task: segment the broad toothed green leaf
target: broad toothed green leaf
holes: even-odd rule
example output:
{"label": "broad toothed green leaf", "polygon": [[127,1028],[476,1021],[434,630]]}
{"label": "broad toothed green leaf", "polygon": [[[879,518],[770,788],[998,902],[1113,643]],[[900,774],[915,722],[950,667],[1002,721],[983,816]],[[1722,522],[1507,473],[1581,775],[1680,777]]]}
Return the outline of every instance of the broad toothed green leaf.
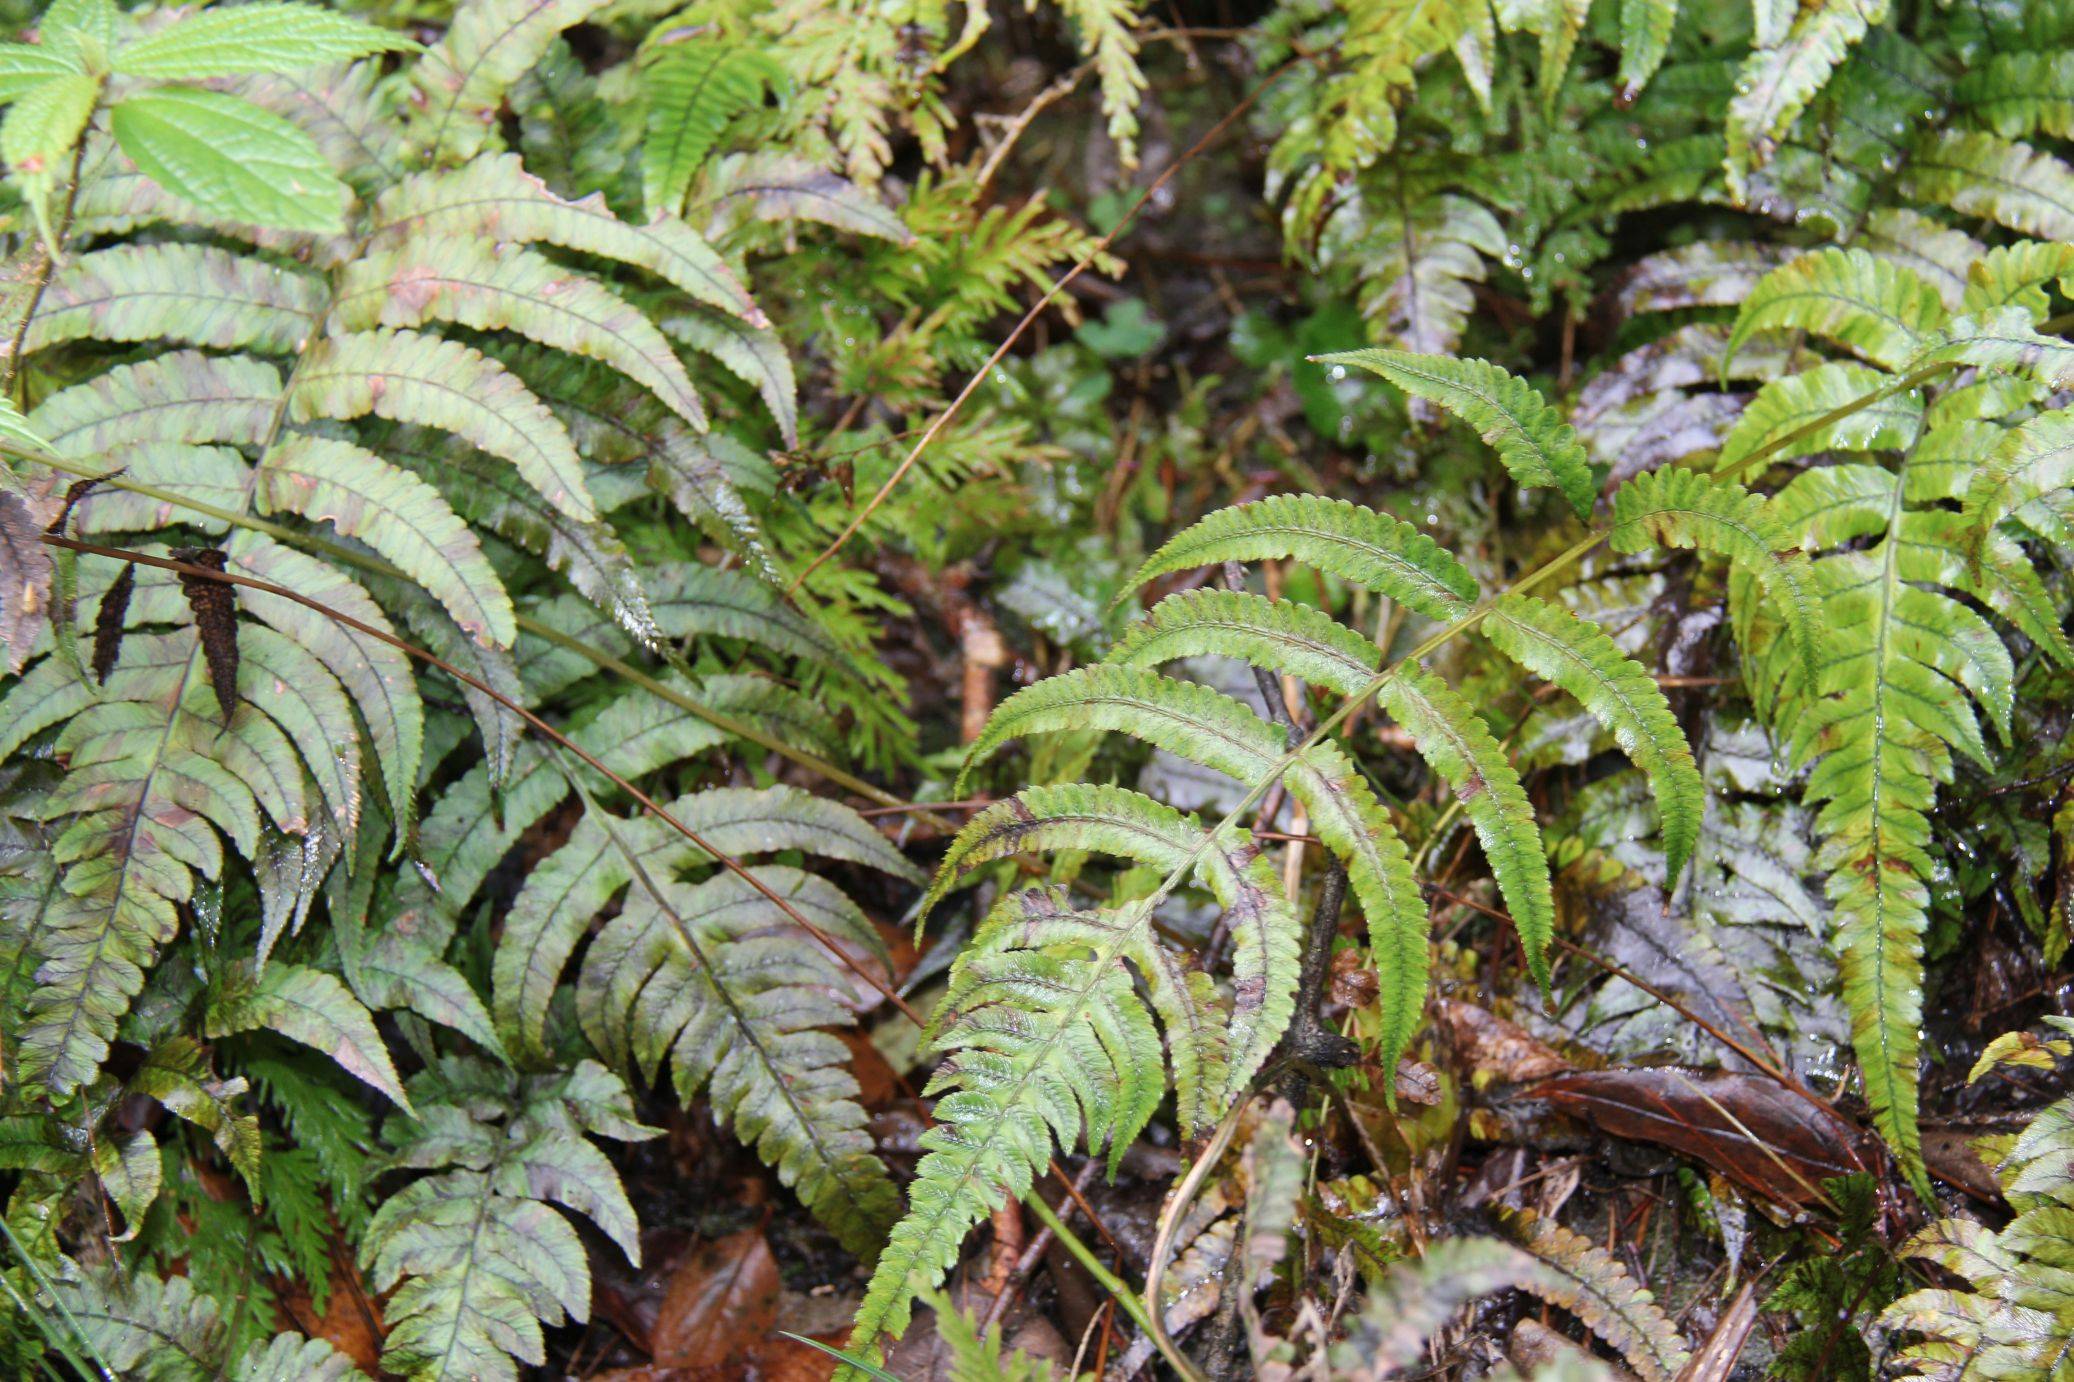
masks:
{"label": "broad toothed green leaf", "polygon": [[406,38],[312,4],[260,3],[204,11],[121,47],[113,57],[114,70],[125,75],[156,80],[187,81],[247,72],[287,72],[413,46]]}
{"label": "broad toothed green leaf", "polygon": [[234,96],[192,88],[166,86],[126,98],[111,111],[110,127],[124,154],[148,177],[204,214],[253,225],[325,233],[343,230],[343,206],[350,194],[311,139],[292,124]]}

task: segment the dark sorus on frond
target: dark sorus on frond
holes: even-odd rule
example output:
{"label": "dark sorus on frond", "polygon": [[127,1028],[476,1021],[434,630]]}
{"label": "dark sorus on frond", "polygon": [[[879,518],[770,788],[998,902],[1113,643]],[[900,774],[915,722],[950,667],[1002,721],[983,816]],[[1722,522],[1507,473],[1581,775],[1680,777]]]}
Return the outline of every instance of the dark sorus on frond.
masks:
{"label": "dark sorus on frond", "polygon": [[91,667],[98,683],[105,684],[109,674],[118,660],[127,613],[135,582],[135,565],[125,562],[101,600],[96,617]]}
{"label": "dark sorus on frond", "polygon": [[[238,645],[236,636],[235,599],[229,583],[184,570],[177,573],[193,616],[212,685],[226,723],[231,719],[237,702]],[[191,566],[221,573],[226,570],[227,558],[223,550],[212,548],[187,548],[174,550],[173,558]]]}

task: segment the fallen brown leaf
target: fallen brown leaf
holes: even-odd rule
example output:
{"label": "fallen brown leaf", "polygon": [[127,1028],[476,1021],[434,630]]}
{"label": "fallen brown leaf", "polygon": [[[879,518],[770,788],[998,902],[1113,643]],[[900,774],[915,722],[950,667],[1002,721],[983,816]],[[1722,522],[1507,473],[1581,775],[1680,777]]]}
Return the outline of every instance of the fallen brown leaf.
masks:
{"label": "fallen brown leaf", "polygon": [[760,1230],[747,1229],[704,1246],[687,1259],[672,1278],[651,1335],[653,1359],[658,1366],[682,1368],[717,1367],[756,1349],[770,1338],[777,1327],[777,1306],[782,1287],[776,1262]]}
{"label": "fallen brown leaf", "polygon": [[307,1288],[298,1280],[281,1296],[280,1307],[288,1324],[308,1337],[328,1341],[370,1376],[377,1376],[384,1335],[379,1302],[369,1296],[349,1254],[342,1254],[334,1247],[327,1308],[319,1315]]}
{"label": "fallen brown leaf", "polygon": [[1528,1092],[1614,1136],[1657,1144],[1701,1161],[1756,1194],[1781,1204],[1810,1204],[1822,1201],[1821,1180],[1868,1170],[1860,1131],[1841,1117],[1762,1076],[1664,1067],[1572,1072],[1539,1082]]}

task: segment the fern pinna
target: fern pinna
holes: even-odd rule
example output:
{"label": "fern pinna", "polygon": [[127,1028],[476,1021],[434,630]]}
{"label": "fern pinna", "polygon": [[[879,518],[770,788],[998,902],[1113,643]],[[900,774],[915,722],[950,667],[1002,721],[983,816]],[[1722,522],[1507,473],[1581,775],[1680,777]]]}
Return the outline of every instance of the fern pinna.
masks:
{"label": "fern pinna", "polygon": [[[1678,873],[1697,839],[1703,795],[1690,747],[1655,680],[1596,626],[1519,588],[1488,595],[1459,561],[1410,524],[1342,500],[1287,495],[1215,513],[1175,537],[1141,566],[1137,580],[1202,567],[1289,558],[1392,600],[1430,625],[1411,653],[1385,668],[1383,648],[1318,609],[1241,590],[1193,590],[1165,598],[1129,627],[1103,663],[1048,679],[1003,701],[970,751],[967,771],[1018,737],[1074,729],[1122,732],[1244,783],[1246,803],[1214,828],[1128,788],[1081,786],[1031,787],[974,817],[945,856],[932,901],[980,864],[1018,852],[1086,849],[1150,868],[1160,886],[1112,907],[1089,906],[1044,888],[1013,893],[998,904],[957,966],[929,1034],[949,1055],[930,1085],[942,1095],[906,1215],[883,1254],[857,1321],[860,1345],[904,1328],[911,1300],[949,1269],[964,1235],[1006,1193],[1022,1196],[1058,1144],[1120,1153],[1150,1117],[1163,1086],[1153,1019],[1161,1030],[1181,1128],[1202,1132],[1251,1086],[1293,1018],[1305,937],[1297,908],[1239,815],[1278,782],[1297,801],[1367,919],[1383,1069],[1392,1069],[1412,1038],[1425,1001],[1429,909],[1400,830],[1331,731],[1371,696],[1393,716],[1472,822],[1538,981],[1546,988],[1554,913],[1546,852],[1520,777],[1479,713],[1421,660],[1451,638],[1475,630],[1504,657],[1574,696],[1645,774],[1659,807],[1670,873]],[[1574,433],[1528,384],[1485,362],[1364,350],[1324,361],[1370,369],[1477,428],[1521,487],[1554,489],[1580,516],[1591,509],[1594,473]],[[1817,619],[1804,568],[1762,499],[1695,473],[1643,477],[1618,495],[1612,539],[1622,550],[1699,545],[1753,574],[1761,589],[1803,592],[1783,603],[1787,619]],[[1281,703],[1281,676],[1341,699],[1322,723],[1271,721],[1222,691],[1160,674],[1160,665],[1206,653],[1240,658],[1261,671],[1270,708]],[[1157,936],[1154,913],[1167,894],[1193,881],[1228,915],[1234,955],[1229,995]],[[1328,884],[1316,927],[1337,932],[1337,899]],[[1817,639],[1803,627],[1793,643],[1810,659]],[[1149,1010],[1126,979],[1132,969],[1145,981]]]}

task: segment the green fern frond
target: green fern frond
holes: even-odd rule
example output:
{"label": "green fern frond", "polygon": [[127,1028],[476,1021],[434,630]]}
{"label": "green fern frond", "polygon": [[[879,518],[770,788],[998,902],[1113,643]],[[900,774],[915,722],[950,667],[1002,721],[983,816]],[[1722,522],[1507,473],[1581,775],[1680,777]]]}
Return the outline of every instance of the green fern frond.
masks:
{"label": "green fern frond", "polygon": [[1618,76],[1624,98],[1632,101],[1648,83],[1668,54],[1679,11],[1679,0],[1623,0],[1620,9],[1621,57]]}
{"label": "green fern frond", "polygon": [[[2015,683],[2012,658],[1988,620],[1946,592],[1966,591],[2019,626],[2038,629],[2053,656],[2064,656],[2021,555],[2002,542],[1975,567],[1961,557],[1984,530],[1945,510],[1910,506],[1968,495],[1980,484],[1983,507],[1992,505],[1993,465],[1978,467],[1977,423],[1935,430],[1918,443],[1901,477],[1873,465],[1845,464],[1804,472],[1774,498],[1773,511],[1798,543],[1812,550],[1828,628],[1819,680],[1784,686],[1772,718],[1786,727],[1794,761],[1814,763],[1804,792],[1821,805],[1819,867],[1830,871],[1828,890],[1838,909],[1845,993],[1870,1103],[1882,1135],[1921,1189],[1916,1123],[1922,937],[1928,922],[1931,835],[1928,818],[1939,783],[1951,780],[1953,752],[1984,763],[1990,757],[1977,712],[2006,734]],[[2020,454],[2026,433],[2018,428],[1998,454]]]}
{"label": "green fern frond", "polygon": [[641,78],[647,100],[646,133],[642,147],[642,200],[651,211],[681,212],[688,188],[727,125],[740,114],[762,103],[766,88],[782,76],[768,55],[754,47],[718,39],[693,39],[660,47],[651,54]]}
{"label": "green fern frond", "polygon": [[75,1330],[86,1355],[118,1375],[157,1378],[224,1376],[232,1382],[343,1382],[365,1376],[328,1342],[286,1332],[237,1356],[229,1324],[214,1300],[199,1292],[186,1276],[159,1277],[149,1272],[83,1268],[67,1261],[48,1285],[47,1303],[60,1329]]}
{"label": "green fern frond", "polygon": [[439,599],[460,628],[490,646],[508,647],[516,637],[516,623],[509,597],[475,536],[433,486],[352,443],[302,435],[269,450],[255,472],[254,498],[260,513],[285,512],[331,522],[341,534],[361,540]]}
{"label": "green fern frond", "polygon": [[1034,890],[1006,897],[958,960],[930,1027],[931,1044],[953,1053],[938,1068],[925,1092],[937,1096],[937,1125],[923,1134],[924,1155],[909,1191],[909,1207],[881,1254],[853,1326],[850,1348],[875,1358],[884,1338],[903,1332],[918,1294],[935,1289],[954,1263],[964,1236],[1005,1197],[1021,1199],[1049,1163],[1054,1145],[1109,1149],[1113,1165],[1151,1116],[1164,1090],[1157,1029],[1133,989],[1122,959],[1140,947],[1152,910],[1140,902],[1116,911],[1074,912],[1050,894]]}
{"label": "green fern frond", "polygon": [[[1239,702],[1207,687],[1168,679],[1139,669],[1105,665],[1072,671],[1029,687],[999,705],[968,753],[966,774],[1013,738],[1067,729],[1121,731],[1259,789],[1284,775],[1282,735]],[[1286,763],[1289,790],[1306,808],[1313,830],[1345,865],[1352,890],[1366,915],[1383,974],[1381,1046],[1391,1064],[1410,1041],[1425,995],[1427,970],[1427,910],[1411,870],[1405,846],[1358,770],[1334,746],[1318,743]]]}
{"label": "green fern frond", "polygon": [[985,1325],[973,1314],[958,1308],[947,1294],[936,1293],[923,1297],[934,1313],[937,1333],[949,1355],[945,1382],[1060,1382],[1062,1375],[1049,1360],[1030,1356],[1020,1351],[1006,1351],[1005,1330],[999,1325]]}
{"label": "green fern frond", "polygon": [[1908,363],[1911,371],[1939,364],[1958,364],[2032,379],[2048,389],[2064,389],[2074,384],[2074,347],[2057,337],[2042,334],[2032,328],[2033,314],[2022,306],[2009,306],[1951,320],[1925,350]]}
{"label": "green fern frond", "polygon": [[2011,430],[1973,474],[1964,494],[1963,524],[1973,551],[1984,547],[1993,531],[2026,505],[2056,491],[2074,487],[2074,421],[2062,411],[2043,413]]}
{"label": "green fern frond", "polygon": [[[1360,309],[1376,342],[1424,354],[1444,354],[1457,348],[1474,308],[1473,289],[1507,253],[1506,234],[1494,213],[1480,202],[1454,191],[1422,190],[1402,169],[1384,185],[1358,184],[1328,219],[1319,235],[1318,259],[1347,265],[1360,279]],[[1292,200],[1284,221],[1292,238],[1310,239],[1301,196]]]}
{"label": "green fern frond", "polygon": [[1742,67],[1726,118],[1727,153],[1726,168],[1730,189],[1739,201],[1744,197],[1752,171],[1770,161],[1777,148],[1778,140],[1872,26],[1885,22],[1888,8],[1887,0],[1822,0],[1797,12],[1788,31],[1752,52]]}
{"label": "green fern frond", "polygon": [[1228,842],[1213,840],[1195,819],[1133,791],[1111,787],[1066,785],[1030,788],[974,817],[952,842],[925,908],[978,865],[1023,851],[1090,850],[1125,858],[1166,873],[1189,869],[1211,891],[1230,920],[1234,945],[1234,996],[1226,1015],[1206,975],[1145,930],[1126,956],[1144,977],[1165,1033],[1181,1124],[1197,1131],[1210,1127],[1223,1103],[1243,1090],[1262,1064],[1293,1012],[1301,927],[1272,870],[1248,832],[1237,831]]}
{"label": "green fern frond", "polygon": [[324,307],[320,280],[207,245],[118,245],[73,258],[53,278],[30,325],[23,348],[32,352],[66,341],[86,339],[139,342],[161,339],[225,350],[250,348],[269,353],[289,353],[315,329]]}
{"label": "green fern frond", "polygon": [[1373,642],[1313,607],[1289,601],[1276,601],[1246,592],[1204,588],[1170,595],[1127,628],[1104,660],[1119,666],[1151,667],[1182,659],[1209,655],[1238,657],[1262,669],[1280,671],[1348,697],[1363,693],[1379,671],[1383,651]]}
{"label": "green fern frond", "polygon": [[[1888,388],[1889,377],[1869,367],[1847,362],[1833,362],[1771,380],[1757,393],[1722,443],[1716,463],[1716,472],[1754,483],[1773,464],[1824,451],[1883,451],[1904,449],[1914,442],[1922,427],[1924,405],[1921,396]],[[1872,405],[1844,414],[1842,410],[1870,395],[1878,398]],[[1765,466],[1753,472],[1747,463],[1762,451]]]}
{"label": "green fern frond", "polygon": [[2043,286],[2074,273],[2074,245],[2024,240],[2011,245],[1998,246],[1976,257],[1969,266],[1962,309],[1972,314],[2010,305],[2022,306],[2033,323],[2044,319],[2049,303]]}
{"label": "green fern frond", "polygon": [[1057,0],[1060,9],[1071,21],[1080,47],[1095,67],[1101,91],[1101,106],[1109,138],[1118,145],[1120,162],[1128,169],[1137,166],[1138,107],[1149,84],[1137,61],[1139,12],[1132,0]]}
{"label": "green fern frond", "polygon": [[2067,1254],[2074,1239],[2074,1217],[2065,1165],[2073,1145],[2074,1107],[2063,1099],[2038,1112],[1993,1171],[2016,1216],[1999,1231],[1966,1219],[1940,1219],[1921,1230],[1901,1249],[1903,1255],[1935,1264],[1964,1285],[1921,1289],[1896,1300],[1882,1312],[1877,1326],[1884,1335],[1907,1333],[1918,1337],[1892,1355],[1901,1376],[1928,1380],[1973,1372],[2042,1382],[2062,1372],[2074,1342],[2065,1303]]}
{"label": "green fern frond", "polygon": [[132,365],[123,365],[49,396],[28,415],[28,425],[56,454],[83,460],[145,442],[221,443],[256,446],[264,443],[283,385],[279,374],[272,366],[245,356],[214,357],[191,351],[177,351]]}
{"label": "green fern frond", "polygon": [[[699,431],[706,429],[706,415],[696,390],[664,335],[640,312],[587,275],[566,270],[530,250],[483,250],[477,241],[412,238],[401,251],[360,259],[344,271],[334,300],[332,322],[337,331],[363,331],[375,327],[421,327],[433,321],[451,322],[486,332],[511,331],[547,346],[596,359],[644,386]],[[475,361],[473,386],[486,384],[499,368],[486,359]],[[408,350],[407,337],[390,337],[399,354]],[[400,413],[388,413],[406,420],[425,421]]]}
{"label": "green fern frond", "polygon": [[2074,135],[2074,62],[2065,51],[2043,52],[1994,52],[1960,76],[1952,91],[1956,102],[1968,115],[1983,122],[2004,138],[2023,138],[2041,132],[2063,138]]}
{"label": "green fern frond", "polygon": [[1546,954],[1554,934],[1555,911],[1545,848],[1523,785],[1500,745],[1472,706],[1437,677],[1419,668],[1393,677],[1378,694],[1379,702],[1411,736],[1420,754],[1451,789],[1471,821],[1520,936],[1530,971],[1546,993],[1549,982]]}
{"label": "green fern frond", "polygon": [[205,1006],[203,1023],[206,1036],[217,1038],[265,1028],[318,1050],[409,1112],[411,1106],[369,1014],[337,979],[321,970],[276,962],[257,969],[240,963],[216,978]]}
{"label": "green fern frond", "polygon": [[1413,396],[1441,406],[1471,425],[1495,451],[1516,482],[1524,488],[1550,487],[1561,492],[1581,518],[1589,515],[1597,487],[1586,455],[1573,430],[1533,387],[1490,362],[1372,349],[1314,357],[1317,362],[1330,366],[1354,365],[1380,375]]}
{"label": "green fern frond", "polygon": [[2031,238],[2064,242],[2074,238],[2074,168],[2053,154],[2022,143],[1976,132],[1944,131],[1918,144],[1901,175],[1900,192],[1913,200],[1948,207],[1961,215],[1981,217]]}
{"label": "green fern frond", "polygon": [[1755,575],[1783,613],[1810,682],[1815,680],[1822,613],[1810,563],[1771,517],[1765,500],[1735,484],[1714,480],[1691,470],[1662,470],[1639,476],[1615,493],[1609,544],[1615,551],[1640,552],[1656,546],[1700,549],[1723,556]]}
{"label": "green fern frond", "polygon": [[510,87],[541,58],[562,31],[580,23],[601,6],[602,0],[469,0],[457,7],[443,37],[408,68],[408,81],[414,89],[409,135],[419,156],[431,164],[453,164],[476,154],[494,139],[497,119]]}
{"label": "green fern frond", "polygon": [[640,226],[618,218],[597,194],[573,201],[560,198],[510,154],[486,154],[454,170],[412,174],[379,197],[371,214],[370,245],[379,251],[405,245],[420,236],[433,236],[446,243],[490,237],[509,244],[546,244],[644,269],[711,307],[761,325],[765,319],[734,271],[702,237],[675,216],[659,216]]}
{"label": "green fern frond", "polygon": [[506,460],[552,505],[576,520],[592,520],[596,513],[577,452],[565,429],[513,373],[484,354],[458,342],[399,330],[373,330],[326,337],[314,343],[302,359],[290,400],[290,416],[298,422],[324,418],[345,421],[371,414],[395,421],[452,431],[485,452]]}
{"label": "green fern frond", "polygon": [[[857,1254],[869,1256],[891,1218],[896,1193],[873,1151],[844,1046],[822,1029],[842,1023],[843,961],[792,919],[795,912],[867,965],[884,969],[883,943],[853,903],[825,881],[783,866],[759,866],[754,875],[772,895],[729,872],[689,886],[676,879],[686,866],[716,862],[649,818],[622,819],[591,808],[569,841],[534,869],[515,901],[493,964],[495,1011],[506,1041],[523,1059],[544,1060],[543,1028],[551,996],[578,943],[615,896],[627,890],[620,912],[599,929],[584,958],[577,988],[577,1017],[596,1050],[651,1077],[667,1062],[683,1099],[707,1090],[717,1111]],[[783,787],[760,792],[727,789],[696,794],[673,805],[672,814],[721,850],[748,857],[792,848],[867,864],[919,880],[917,872],[847,808]],[[620,726],[592,728],[593,737],[614,743],[622,770],[642,771],[681,754],[679,744],[653,756]]]}
{"label": "green fern frond", "polygon": [[1332,1347],[1333,1366],[1353,1372],[1381,1367],[1411,1368],[1421,1362],[1427,1344],[1460,1310],[1481,1297],[1522,1284],[1535,1268],[1533,1260],[1511,1245],[1492,1238],[1454,1238],[1432,1243],[1422,1257],[1395,1265],[1372,1291],[1345,1338]]}

